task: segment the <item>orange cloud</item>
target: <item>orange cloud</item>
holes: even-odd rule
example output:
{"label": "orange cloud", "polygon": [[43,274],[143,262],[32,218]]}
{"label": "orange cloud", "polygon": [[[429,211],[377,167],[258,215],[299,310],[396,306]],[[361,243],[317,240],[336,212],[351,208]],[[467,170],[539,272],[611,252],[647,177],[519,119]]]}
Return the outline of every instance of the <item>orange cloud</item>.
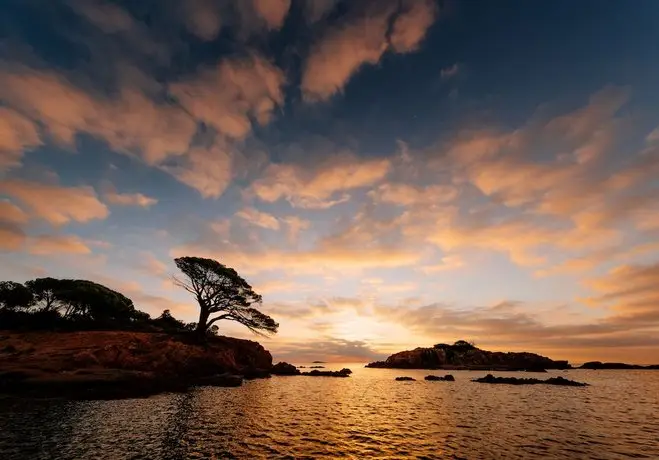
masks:
{"label": "orange cloud", "polygon": [[215,39],[221,30],[222,24],[222,14],[220,4],[215,0],[197,0],[195,1],[182,1],[181,5],[183,9],[183,18],[187,27],[188,31],[205,41],[210,41]]}
{"label": "orange cloud", "polygon": [[28,222],[29,216],[20,208],[7,200],[0,200],[0,221],[12,224],[20,225]]}
{"label": "orange cloud", "polygon": [[0,191],[15,198],[23,203],[32,211],[33,215],[55,225],[62,225],[72,221],[84,223],[96,219],[105,219],[109,214],[107,207],[99,201],[95,190],[91,187],[86,186],[72,187],[66,187],[19,180],[7,180],[0,183]]}
{"label": "orange cloud", "polygon": [[458,196],[458,192],[457,188],[451,185],[434,185],[423,187],[419,187],[407,184],[399,183],[386,183],[368,193],[375,199],[382,202],[394,204],[402,206],[412,206],[417,205],[426,206],[449,202],[453,200]]}
{"label": "orange cloud", "polygon": [[115,191],[112,191],[104,194],[105,200],[110,204],[126,206],[137,206],[147,208],[158,203],[157,199],[149,197],[141,193],[119,193]]}
{"label": "orange cloud", "polygon": [[[378,63],[383,55],[390,47],[394,52],[404,53],[416,50],[436,16],[436,6],[431,0],[403,1],[402,8],[398,9],[396,2],[372,2],[364,11],[356,12],[345,22],[339,26],[329,28],[312,47],[303,71],[302,88],[305,99],[311,101],[326,100],[343,89],[351,77],[364,65]],[[392,23],[391,34],[389,30]]]}
{"label": "orange cloud", "polygon": [[610,270],[605,276],[587,281],[586,285],[597,291],[598,295],[586,299],[587,303],[594,306],[607,306],[622,314],[617,320],[633,320],[644,321],[648,327],[652,326],[659,327],[659,263],[648,265],[623,265]]}
{"label": "orange cloud", "polygon": [[22,247],[26,239],[24,232],[17,226],[0,222],[0,249],[10,251],[18,250]]}
{"label": "orange cloud", "polygon": [[279,29],[282,25],[290,7],[290,0],[252,0],[255,11],[266,23],[269,29]]}
{"label": "orange cloud", "polygon": [[42,235],[30,238],[28,250],[31,254],[38,255],[67,254],[90,254],[91,250],[85,242],[77,236],[73,235]]}
{"label": "orange cloud", "polygon": [[262,228],[273,230],[277,230],[280,228],[280,224],[278,220],[272,215],[258,210],[254,208],[244,208],[236,213],[236,216],[241,218],[252,224]]}
{"label": "orange cloud", "polygon": [[24,150],[36,147],[42,144],[36,125],[29,120],[16,112],[4,107],[0,107],[0,172],[20,165],[20,161]]}
{"label": "orange cloud", "polygon": [[417,50],[425,36],[427,31],[435,21],[437,16],[438,10],[437,3],[433,0],[402,0],[402,10],[394,21],[390,37],[390,42],[393,49],[399,53],[407,53]]}
{"label": "orange cloud", "polygon": [[282,87],[286,79],[282,71],[264,59],[256,55],[252,55],[246,58],[225,60],[214,69],[207,69],[191,79],[170,85],[170,91],[190,113],[198,119],[214,126],[223,134],[233,138],[243,138],[251,129],[251,118],[255,118],[259,123],[264,124],[270,120],[273,111],[283,100]]}
{"label": "orange cloud", "polygon": [[347,195],[335,196],[339,193],[372,185],[385,177],[391,165],[387,159],[362,160],[350,155],[344,155],[328,159],[323,162],[313,170],[308,170],[300,166],[292,164],[273,164],[269,165],[263,176],[252,184],[251,189],[258,198],[267,202],[274,202],[283,198],[287,200],[294,206],[304,208],[315,208],[320,209],[329,207],[347,200]]}
{"label": "orange cloud", "polygon": [[351,77],[355,73],[365,64],[376,64],[387,49],[388,45],[386,35],[389,19],[394,10],[391,3],[386,2],[378,5],[378,10],[367,13],[346,23],[341,27],[331,29],[317,42],[313,46],[304,68],[302,82],[302,89],[305,99],[314,101],[327,99],[342,89]]}

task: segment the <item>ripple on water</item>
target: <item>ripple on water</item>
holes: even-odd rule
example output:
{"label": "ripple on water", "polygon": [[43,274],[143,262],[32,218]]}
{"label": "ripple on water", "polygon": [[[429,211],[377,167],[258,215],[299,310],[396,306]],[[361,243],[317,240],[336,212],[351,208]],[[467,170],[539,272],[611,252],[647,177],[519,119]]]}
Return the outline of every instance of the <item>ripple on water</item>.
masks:
{"label": "ripple on water", "polygon": [[659,458],[659,373],[643,372],[572,371],[574,378],[593,384],[588,388],[487,386],[469,382],[478,372],[454,372],[457,382],[445,385],[425,384],[423,371],[405,372],[419,381],[404,386],[393,381],[397,371],[353,367],[354,373],[349,379],[313,378],[276,378],[250,381],[238,389],[202,388],[188,394],[167,394],[139,400],[70,402],[0,399],[0,459],[143,459],[234,458],[276,459],[298,458],[444,458],[493,459],[597,458],[605,460],[628,458]]}

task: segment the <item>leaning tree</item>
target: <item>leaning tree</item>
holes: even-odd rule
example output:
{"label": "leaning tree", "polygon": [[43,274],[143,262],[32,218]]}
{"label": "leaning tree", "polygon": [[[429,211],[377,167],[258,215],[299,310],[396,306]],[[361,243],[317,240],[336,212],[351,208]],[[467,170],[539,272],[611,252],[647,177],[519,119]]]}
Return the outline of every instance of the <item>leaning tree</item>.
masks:
{"label": "leaning tree", "polygon": [[230,320],[238,322],[257,334],[270,333],[276,333],[279,325],[274,319],[255,308],[261,304],[262,297],[253,291],[252,287],[233,269],[211,259],[195,257],[181,257],[174,260],[177,266],[185,276],[185,279],[174,277],[175,284],[183,288],[192,294],[199,305],[200,309],[199,319],[196,328],[198,334],[205,335],[214,323],[221,320]]}

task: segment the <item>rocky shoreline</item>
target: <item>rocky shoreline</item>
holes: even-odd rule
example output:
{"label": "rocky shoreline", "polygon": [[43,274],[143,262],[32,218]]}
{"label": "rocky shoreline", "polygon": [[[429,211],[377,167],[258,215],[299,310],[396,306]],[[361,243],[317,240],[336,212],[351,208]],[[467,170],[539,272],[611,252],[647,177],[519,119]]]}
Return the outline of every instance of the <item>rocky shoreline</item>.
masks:
{"label": "rocky shoreline", "polygon": [[175,334],[115,331],[46,332],[19,332],[0,331],[0,394],[39,398],[96,399],[115,399],[145,397],[164,392],[184,392],[196,386],[211,386],[234,387],[241,386],[245,380],[268,378],[272,375],[293,375],[317,377],[347,377],[352,373],[350,369],[331,371],[315,369],[302,373],[292,364],[282,363],[273,366],[271,354],[257,342],[220,336],[200,341],[190,334]]}

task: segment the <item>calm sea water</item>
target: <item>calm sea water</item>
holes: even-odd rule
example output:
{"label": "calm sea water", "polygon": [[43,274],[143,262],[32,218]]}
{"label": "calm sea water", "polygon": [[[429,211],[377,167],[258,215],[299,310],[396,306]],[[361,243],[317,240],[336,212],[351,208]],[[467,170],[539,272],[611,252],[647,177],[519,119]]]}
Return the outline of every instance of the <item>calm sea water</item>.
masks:
{"label": "calm sea water", "polygon": [[[199,458],[392,458],[541,459],[551,458],[600,459],[643,458],[659,459],[659,371],[557,371],[535,376],[560,375],[593,384],[585,388],[488,385],[469,382],[471,378],[482,376],[485,372],[452,372],[457,382],[423,382],[429,371],[405,371],[367,368],[352,364],[354,375],[349,378],[281,377],[246,382],[242,388],[202,388],[187,394],[166,394],[144,399],[89,402],[0,400],[0,459],[176,459]],[[394,382],[394,376],[407,375],[422,380],[415,382]]]}

